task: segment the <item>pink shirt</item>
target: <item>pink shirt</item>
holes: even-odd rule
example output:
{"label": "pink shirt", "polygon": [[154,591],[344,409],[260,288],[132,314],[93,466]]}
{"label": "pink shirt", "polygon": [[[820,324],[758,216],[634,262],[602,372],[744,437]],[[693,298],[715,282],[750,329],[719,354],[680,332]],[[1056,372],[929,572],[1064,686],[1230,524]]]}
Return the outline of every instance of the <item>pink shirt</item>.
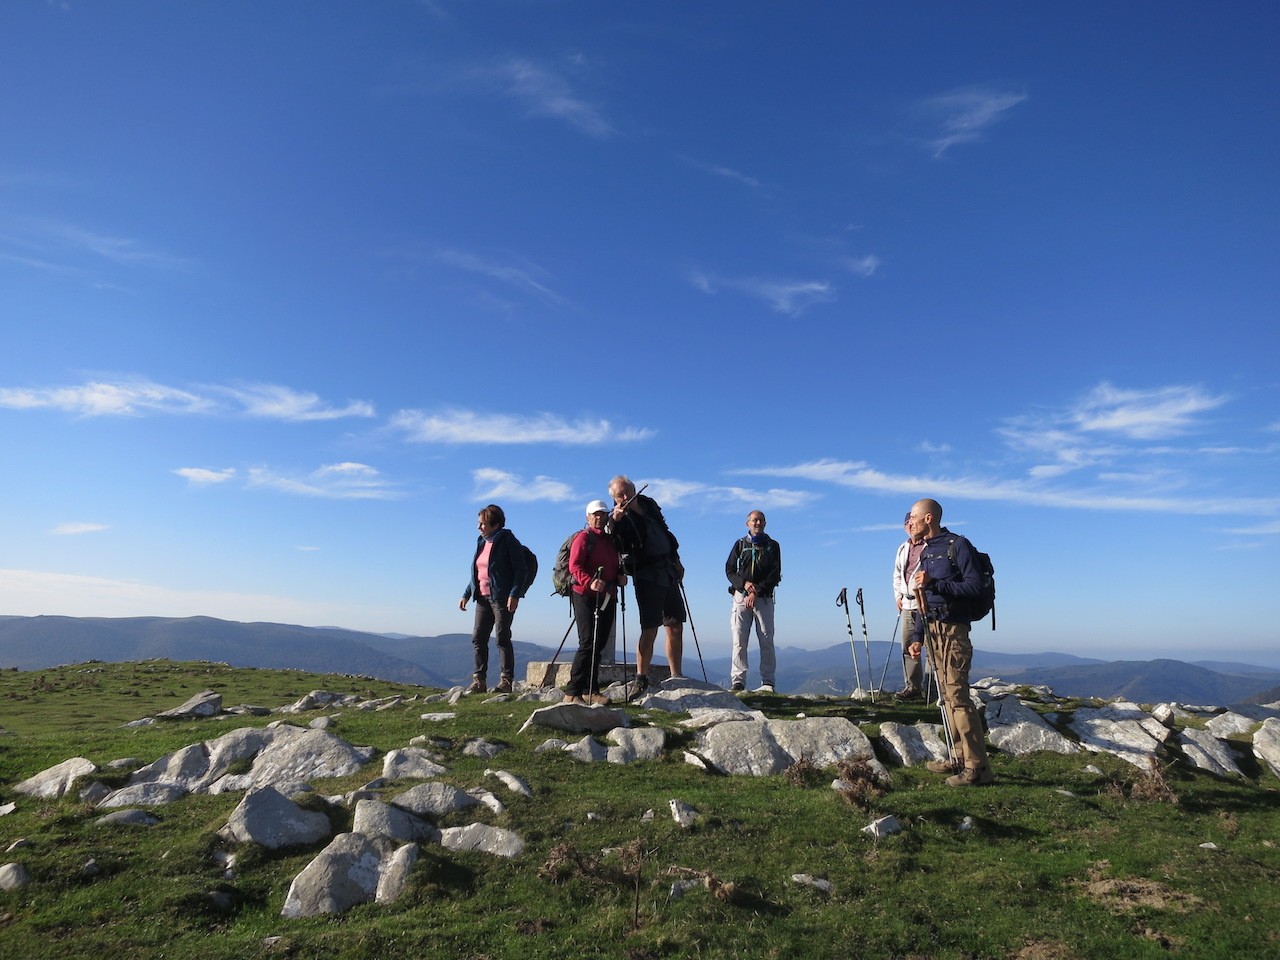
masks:
{"label": "pink shirt", "polygon": [[480,594],[485,597],[489,597],[491,588],[488,570],[489,560],[492,548],[492,541],[486,540],[476,560],[477,581],[479,586]]}

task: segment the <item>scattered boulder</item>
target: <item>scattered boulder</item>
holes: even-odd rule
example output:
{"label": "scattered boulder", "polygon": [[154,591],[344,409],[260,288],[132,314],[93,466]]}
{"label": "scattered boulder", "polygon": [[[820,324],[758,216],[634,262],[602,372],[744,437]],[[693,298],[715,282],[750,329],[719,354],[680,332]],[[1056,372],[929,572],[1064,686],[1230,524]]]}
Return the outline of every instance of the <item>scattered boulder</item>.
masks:
{"label": "scattered boulder", "polygon": [[156,714],[157,719],[186,719],[210,717],[218,715],[222,712],[222,696],[213,690],[205,690],[193,696],[180,706]]}
{"label": "scattered boulder", "polygon": [[617,745],[607,748],[606,756],[607,762],[622,764],[638,761],[656,760],[660,758],[665,744],[665,732],[660,728],[652,727],[616,729],[607,734],[607,738]]}
{"label": "scattered boulder", "polygon": [[165,783],[144,783],[127,786],[111,792],[97,804],[97,809],[111,809],[124,807],[165,805],[177,801],[187,794],[187,789],[179,784]]}
{"label": "scattered boulder", "polygon": [[988,701],[986,713],[989,742],[1003,752],[1018,756],[1044,751],[1068,755],[1081,752],[1080,746],[1049,725],[1039,714],[1016,696],[1006,696]]}
{"label": "scattered boulder", "polygon": [[447,772],[447,768],[439,764],[430,752],[420,747],[408,747],[389,751],[384,758],[382,776],[388,780],[411,779],[430,779]]}
{"label": "scattered boulder", "polygon": [[1082,707],[1076,710],[1069,726],[1079,737],[1082,746],[1092,751],[1112,753],[1144,771],[1148,770],[1158,748],[1170,735],[1171,731],[1141,709],[1138,705],[1124,701],[1118,701],[1100,708]]}
{"label": "scattered boulder", "polygon": [[796,720],[771,720],[755,723],[723,723],[699,733],[697,755],[723,773],[762,776],[780,773],[803,757],[819,767],[831,766],[845,760],[859,759],[874,761],[875,757],[869,740],[856,725],[844,718],[809,718]]}
{"label": "scattered boulder", "polygon": [[833,884],[828,880],[816,878],[809,874],[793,874],[791,878],[792,882],[805,886],[814,888],[825,894],[830,894],[833,890]]}
{"label": "scattered boulder", "polygon": [[149,827],[158,824],[159,820],[145,810],[137,809],[128,809],[126,810],[118,810],[103,816],[94,821],[94,826],[105,826],[109,827],[118,826],[135,827],[133,826]]}
{"label": "scattered boulder", "polygon": [[507,771],[487,769],[483,772],[485,776],[492,776],[498,779],[510,790],[528,798],[533,798],[533,792],[529,784],[521,778]]}
{"label": "scattered boulder", "polygon": [[99,769],[93,762],[81,757],[66,760],[35,775],[17,784],[12,788],[18,793],[42,799],[57,799],[62,797],[76,779],[96,773]]}
{"label": "scattered boulder", "polygon": [[218,836],[227,841],[243,843],[254,843],[267,849],[278,849],[311,845],[332,836],[332,827],[328,817],[323,813],[305,810],[270,786],[251,789],[232,813],[226,825],[218,832]]}
{"label": "scattered boulder", "polygon": [[413,865],[418,860],[418,846],[414,843],[408,843],[396,849],[388,859],[383,863],[375,893],[375,901],[380,904],[394,903],[400,897],[407,886],[409,875]]}
{"label": "scattered boulder", "polygon": [[630,727],[630,718],[624,710],[605,707],[576,704],[557,703],[534,711],[519,732],[527,732],[532,726],[574,733],[601,733],[621,727]]}
{"label": "scattered boulder", "polygon": [[30,881],[29,875],[25,867],[19,863],[7,863],[0,866],[0,891],[12,891],[24,886]]}
{"label": "scattered boulder", "polygon": [[700,819],[700,815],[693,807],[681,800],[673,798],[669,801],[669,805],[673,819],[679,826],[686,829],[691,828]]}
{"label": "scattered boulder", "polygon": [[902,826],[895,816],[889,815],[874,821],[861,829],[861,832],[878,839],[895,834],[902,831]]}
{"label": "scattered boulder", "polygon": [[478,800],[466,792],[450,785],[436,782],[417,785],[391,799],[391,803],[395,806],[421,816],[437,819],[446,815],[478,804]]}
{"label": "scattered boulder", "polygon": [[283,740],[275,739],[255,759],[250,774],[254,785],[268,785],[288,782],[341,777],[355,773],[373,756],[373,747],[355,747],[327,731],[317,730],[303,730]]}
{"label": "scattered boulder", "polygon": [[888,747],[889,751],[902,766],[915,766],[934,760],[945,759],[948,755],[948,749],[938,733],[940,726],[921,722],[911,726],[892,721],[886,721],[880,724],[880,740]]}
{"label": "scattered boulder", "polygon": [[608,757],[607,749],[600,744],[589,734],[576,743],[566,745],[563,750],[577,761],[586,763],[606,761]]}
{"label": "scattered boulder", "polygon": [[413,844],[420,841],[439,842],[440,832],[432,823],[406,810],[375,799],[362,799],[356,803],[352,832],[396,842]]}
{"label": "scattered boulder", "polygon": [[463,749],[464,756],[478,757],[484,759],[490,759],[506,749],[504,745],[492,743],[482,738],[475,738],[467,741]]}
{"label": "scattered boulder", "polygon": [[445,848],[455,852],[468,851],[477,851],[508,858],[517,856],[524,850],[524,841],[512,831],[479,823],[474,823],[464,827],[448,828],[442,831],[441,843]]}
{"label": "scattered boulder", "polygon": [[1221,777],[1242,777],[1243,773],[1238,767],[1234,758],[1221,740],[1208,731],[1191,728],[1186,728],[1179,735],[1179,744],[1187,761],[1195,768],[1202,769]]}
{"label": "scattered boulder", "polygon": [[1280,776],[1280,720],[1272,718],[1264,721],[1259,729],[1254,733],[1252,750],[1255,756],[1269,767],[1274,775]]}
{"label": "scattered boulder", "polygon": [[386,842],[356,833],[345,833],[338,836],[293,879],[280,915],[288,918],[309,917],[344,912],[359,904],[375,899],[384,861],[391,852]]}
{"label": "scattered boulder", "polygon": [[1205,729],[1214,736],[1223,739],[1233,735],[1247,734],[1254,727],[1257,722],[1249,717],[1233,711],[1229,711],[1215,716],[1205,723]]}

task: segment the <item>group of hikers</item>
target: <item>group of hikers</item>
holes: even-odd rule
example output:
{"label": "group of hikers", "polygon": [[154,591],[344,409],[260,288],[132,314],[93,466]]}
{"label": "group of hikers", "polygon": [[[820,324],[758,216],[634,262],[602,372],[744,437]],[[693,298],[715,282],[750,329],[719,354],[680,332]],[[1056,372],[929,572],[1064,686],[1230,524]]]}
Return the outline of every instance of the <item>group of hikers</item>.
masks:
{"label": "group of hikers", "polygon": [[[599,687],[600,661],[615,622],[619,589],[631,585],[642,631],[636,643],[636,675],[629,699],[650,687],[650,667],[659,627],[665,629],[665,652],[671,678],[682,678],[683,627],[688,615],[678,543],[658,503],[620,474],[608,484],[613,507],[598,498],[585,505],[585,526],[566,542],[566,584],[578,632],[578,645],[564,690],[566,703],[601,705],[609,702]],[[928,764],[930,771],[949,774],[947,783],[958,787],[993,782],[980,718],[969,696],[970,621],[984,583],[977,553],[967,539],[941,526],[942,508],[934,499],[915,502],[903,521],[907,537],[895,557],[893,583],[902,625],[903,689],[894,696],[903,701],[924,699],[922,652],[926,652],[940,688],[951,756]],[[507,528],[503,508],[492,503],[479,510],[477,543],[459,610],[474,600],[474,674],[468,693],[488,692],[489,636],[496,634],[500,679],[493,692],[512,692],[515,664],[511,624],[537,561]],[[746,689],[749,638],[754,626],[759,650],[760,693],[775,693],[774,594],[782,576],[781,547],[767,534],[765,513],[752,509],[746,520],[747,533],[733,544],[724,567],[733,599],[730,620],[732,643],[730,690],[740,692]]]}

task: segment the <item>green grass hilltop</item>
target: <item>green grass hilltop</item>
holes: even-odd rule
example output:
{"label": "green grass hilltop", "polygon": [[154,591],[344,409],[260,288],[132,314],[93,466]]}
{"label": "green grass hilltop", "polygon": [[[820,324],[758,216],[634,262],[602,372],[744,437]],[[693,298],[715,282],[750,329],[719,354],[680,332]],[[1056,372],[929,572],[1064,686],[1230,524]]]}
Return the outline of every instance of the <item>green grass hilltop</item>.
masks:
{"label": "green grass hilltop", "polygon": [[[629,707],[634,722],[667,728],[666,754],[655,762],[581,764],[562,752],[534,753],[552,731],[517,732],[539,703],[465,698],[452,707],[420,701],[434,690],[365,678],[165,661],[84,664],[0,675],[0,808],[0,864],[20,863],[30,882],[0,895],[0,958],[331,958],[501,958],[602,957],[632,960],[697,957],[858,958],[1280,958],[1280,782],[1243,750],[1237,751],[1246,779],[1229,782],[1172,762],[1149,776],[1111,755],[1009,757],[993,752],[996,786],[955,790],[921,768],[892,767],[892,784],[877,787],[849,770],[855,790],[833,790],[835,772],[800,763],[782,776],[715,776],[684,762],[681,749],[694,739],[675,715]],[[277,709],[318,688],[370,698],[400,695],[419,699],[383,711],[325,710],[283,718],[302,725],[321,715],[336,715],[333,734],[379,753],[358,775],[317,783],[301,805],[328,813],[337,831],[350,830],[352,810],[327,804],[321,796],[348,793],[379,776],[381,755],[423,735],[441,739],[448,784],[502,793],[505,813],[478,808],[442,820],[443,827],[481,820],[519,833],[527,847],[512,860],[423,844],[405,895],[392,905],[369,904],[323,920],[279,916],[289,884],[322,847],[277,852],[242,847],[230,880],[212,854],[225,845],[216,838],[242,794],[195,795],[149,810],[160,822],[150,827],[95,827],[99,814],[72,790],[62,800],[39,800],[16,793],[13,785],[70,757],[83,756],[100,766],[127,756],[145,762],[243,726],[264,726],[282,715],[184,720],[127,728],[122,724],[172,708],[205,688],[220,692],[225,707],[248,703]],[[880,723],[937,719],[931,707],[757,695],[749,701],[772,718],[845,716],[874,739]],[[484,770],[509,770],[532,785],[532,799],[504,792]],[[509,748],[488,760],[463,754],[463,742],[478,736]],[[892,813],[905,829],[881,840],[860,832],[872,820]],[[679,827],[668,810],[677,797],[702,815],[692,829]],[[128,773],[104,769],[92,779],[123,786]],[[830,882],[829,893],[792,880],[798,873]],[[456,719],[426,723],[422,713],[456,710]],[[692,878],[698,886],[673,898],[672,885]]]}

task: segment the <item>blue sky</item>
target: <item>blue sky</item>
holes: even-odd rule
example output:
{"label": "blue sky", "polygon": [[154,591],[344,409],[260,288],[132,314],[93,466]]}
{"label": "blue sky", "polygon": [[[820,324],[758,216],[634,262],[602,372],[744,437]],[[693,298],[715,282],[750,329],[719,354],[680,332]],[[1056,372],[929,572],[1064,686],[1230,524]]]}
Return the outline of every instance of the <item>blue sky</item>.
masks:
{"label": "blue sky", "polygon": [[1280,538],[1277,294],[1280,7],[1270,3],[818,4],[458,0],[233,4],[14,0],[0,8],[0,497],[0,614],[217,616],[430,635],[470,629],[458,609],[480,505],[497,501],[545,570],[515,621],[519,640],[558,643],[568,605],[547,595],[555,550],[618,471],[649,485],[684,545],[689,599],[704,655],[728,652],[724,560],[750,509],[763,508],[785,555],[777,625],[783,646],[821,647],[848,640],[838,590],[864,588],[873,640],[893,630],[890,567],[909,503],[928,495],[997,565],[998,631],[979,627],[979,647],[1131,659],[1167,656],[1280,663],[1263,566]]}

